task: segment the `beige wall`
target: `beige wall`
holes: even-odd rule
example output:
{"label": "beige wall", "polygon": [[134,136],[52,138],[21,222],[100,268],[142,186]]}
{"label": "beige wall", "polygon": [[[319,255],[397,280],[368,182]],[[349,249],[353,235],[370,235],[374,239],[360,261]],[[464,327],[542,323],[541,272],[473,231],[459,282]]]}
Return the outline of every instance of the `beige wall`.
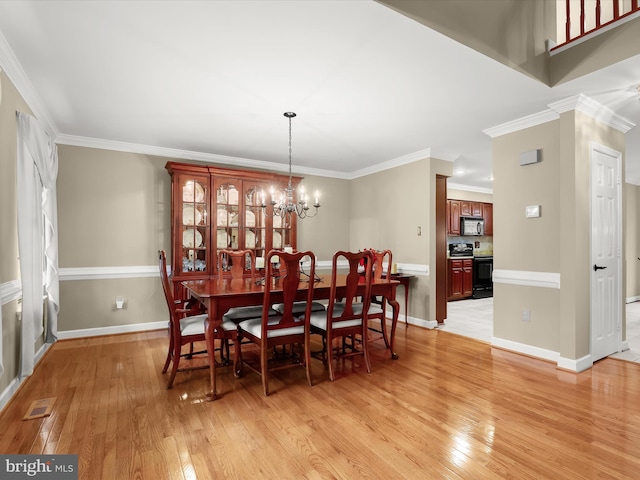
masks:
{"label": "beige wall", "polygon": [[[559,273],[560,269],[560,190],[560,167],[559,136],[556,121],[537,126],[493,139],[494,203],[493,213],[494,219],[494,269]],[[518,286],[494,283],[494,337],[559,352],[559,291],[549,288]],[[533,165],[519,166],[519,153],[536,149],[542,149],[542,162]],[[525,206],[541,204],[541,218],[525,219]],[[532,321],[527,323],[521,321],[523,308],[530,308]]]}
{"label": "beige wall", "polygon": [[58,149],[59,155],[59,168],[58,181],[59,263],[61,267],[93,267],[154,265],[157,261],[156,252],[161,248],[169,250],[170,246],[170,178],[164,167],[166,158],[130,153],[61,145]]}
{"label": "beige wall", "polygon": [[[487,203],[493,203],[493,195],[491,194],[476,192],[465,190],[461,190],[453,188],[447,188],[447,197],[448,199]],[[454,179],[450,178],[449,180],[455,183]]]}
{"label": "beige wall", "polygon": [[[430,223],[432,215],[430,209],[430,161],[425,159],[382,172],[369,175],[352,180],[350,186],[350,249],[355,250],[366,248],[389,249],[393,252],[393,262],[403,264],[428,265],[430,250]],[[429,276],[419,275],[412,282],[409,311],[412,318],[429,319]],[[418,226],[422,228],[421,235],[417,235]],[[401,305],[403,315],[405,306]]]}
{"label": "beige wall", "polygon": [[[624,134],[605,125],[580,112],[571,111],[563,114],[557,120],[493,139],[494,185],[494,269],[538,272],[560,274],[560,289],[498,283],[494,284],[494,337],[559,353],[562,358],[577,360],[590,353],[590,311],[589,307],[590,277],[590,183],[590,142],[594,142],[624,153]],[[542,162],[533,165],[519,166],[519,153],[542,148]],[[526,205],[541,205],[541,218],[525,219]],[[531,322],[522,322],[522,311],[525,307],[531,310]]]}
{"label": "beige wall", "polygon": [[[169,158],[89,148],[61,145],[59,149],[58,202],[60,268],[84,268],[152,266],[157,263],[156,253],[160,248],[170,252],[170,218],[171,204],[170,177],[164,166]],[[94,275],[94,278],[71,280],[63,274],[61,285],[61,309],[59,317],[59,331],[63,332],[83,329],[112,327],[168,320],[166,306],[158,277],[124,278],[106,279]],[[349,244],[349,194],[347,181],[322,177],[306,177],[303,182],[308,189],[321,190],[322,206],[317,217],[299,221],[299,249],[309,249],[315,252],[319,260],[330,260],[333,252]],[[119,294],[126,298],[126,308],[121,310],[114,309],[115,299]]]}
{"label": "beige wall", "polygon": [[626,262],[627,267],[626,276],[626,298],[636,301],[640,299],[640,194],[640,186],[624,183],[624,189],[626,212]]}
{"label": "beige wall", "polygon": [[349,181],[325,177],[311,176],[306,176],[302,182],[308,192],[319,190],[321,207],[316,217],[308,219],[299,220],[297,225],[298,239],[298,250],[311,250],[316,254],[318,261],[330,261],[335,252],[349,245],[349,218],[350,206]]}

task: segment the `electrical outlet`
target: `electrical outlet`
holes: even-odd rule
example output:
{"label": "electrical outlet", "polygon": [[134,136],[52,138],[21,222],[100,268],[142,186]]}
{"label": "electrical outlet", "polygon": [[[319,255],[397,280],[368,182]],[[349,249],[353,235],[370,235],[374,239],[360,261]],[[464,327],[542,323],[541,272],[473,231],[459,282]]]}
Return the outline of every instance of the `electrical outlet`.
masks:
{"label": "electrical outlet", "polygon": [[417,235],[420,236],[421,236],[422,232],[421,230],[421,226],[418,226],[417,229]]}
{"label": "electrical outlet", "polygon": [[116,309],[124,309],[125,299],[123,296],[117,296],[116,299],[115,304],[116,302]]}
{"label": "electrical outlet", "polygon": [[522,321],[525,322],[530,322],[531,320],[531,314],[530,309],[526,308],[525,307],[522,311]]}

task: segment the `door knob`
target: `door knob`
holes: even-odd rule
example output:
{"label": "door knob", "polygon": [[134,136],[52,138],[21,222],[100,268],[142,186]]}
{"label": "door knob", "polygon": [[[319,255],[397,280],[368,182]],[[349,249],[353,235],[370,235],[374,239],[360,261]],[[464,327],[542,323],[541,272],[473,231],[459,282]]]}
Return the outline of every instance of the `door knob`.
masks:
{"label": "door knob", "polygon": [[593,269],[595,271],[603,269],[605,269],[608,267],[604,266],[599,266],[596,264],[594,264]]}

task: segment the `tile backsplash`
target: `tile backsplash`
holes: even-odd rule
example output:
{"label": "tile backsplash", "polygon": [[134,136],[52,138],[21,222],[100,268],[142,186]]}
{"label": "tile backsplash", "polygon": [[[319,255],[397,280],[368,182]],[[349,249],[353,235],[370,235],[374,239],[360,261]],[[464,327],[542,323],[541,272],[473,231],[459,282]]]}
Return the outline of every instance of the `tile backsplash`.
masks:
{"label": "tile backsplash", "polygon": [[481,255],[493,255],[493,236],[456,236],[454,237],[448,237],[448,244],[463,243],[471,243],[473,246],[473,254],[478,256]]}

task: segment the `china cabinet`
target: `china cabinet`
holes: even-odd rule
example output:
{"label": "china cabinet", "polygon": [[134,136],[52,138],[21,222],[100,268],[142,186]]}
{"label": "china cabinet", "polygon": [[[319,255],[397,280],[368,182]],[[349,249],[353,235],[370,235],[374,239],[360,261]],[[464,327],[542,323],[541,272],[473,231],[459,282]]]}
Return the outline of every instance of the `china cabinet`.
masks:
{"label": "china cabinet", "polygon": [[[289,176],[272,173],[244,170],[227,169],[218,167],[172,162],[168,162],[165,167],[171,176],[171,246],[171,270],[177,298],[182,298],[181,281],[203,279],[219,274],[217,249],[248,249],[253,250],[258,263],[264,258],[270,249],[283,249],[286,245],[296,249],[296,215],[291,216],[288,221],[278,216],[273,217],[272,198],[277,200],[287,185]],[[292,176],[292,187],[296,187],[301,178]]]}

